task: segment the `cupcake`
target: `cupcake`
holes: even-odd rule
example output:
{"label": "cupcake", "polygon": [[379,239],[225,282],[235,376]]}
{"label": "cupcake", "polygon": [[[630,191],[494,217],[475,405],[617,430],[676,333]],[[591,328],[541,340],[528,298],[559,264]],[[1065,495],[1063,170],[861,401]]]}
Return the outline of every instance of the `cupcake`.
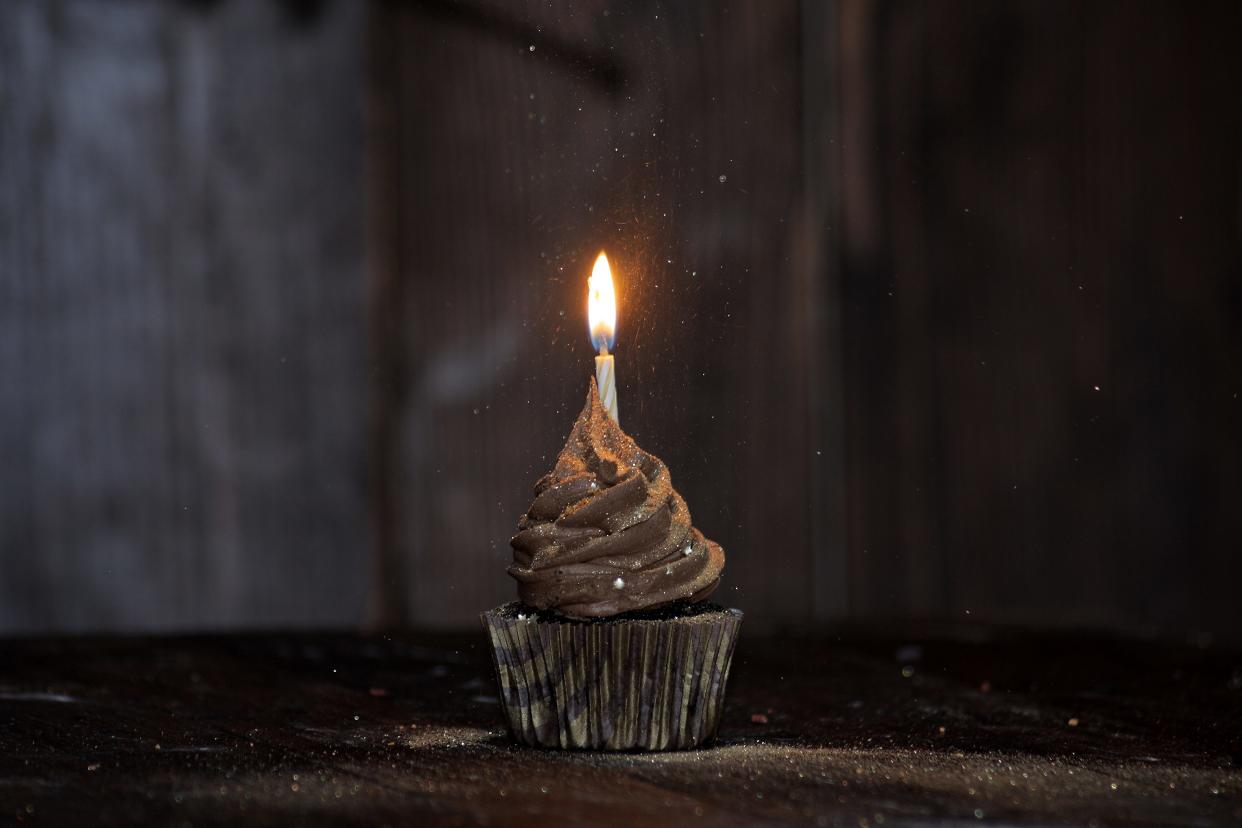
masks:
{"label": "cupcake", "polygon": [[585,404],[551,473],[536,483],[534,500],[512,540],[513,562],[507,571],[517,581],[519,600],[481,615],[490,638],[504,712],[514,738],[528,745],[568,749],[625,750],[668,750],[698,747],[712,738],[719,724],[725,687],[742,613],[704,602],[718,586],[724,563],[724,550],[694,528],[685,502],[673,487],[666,465],[640,448],[608,415],[592,378]]}

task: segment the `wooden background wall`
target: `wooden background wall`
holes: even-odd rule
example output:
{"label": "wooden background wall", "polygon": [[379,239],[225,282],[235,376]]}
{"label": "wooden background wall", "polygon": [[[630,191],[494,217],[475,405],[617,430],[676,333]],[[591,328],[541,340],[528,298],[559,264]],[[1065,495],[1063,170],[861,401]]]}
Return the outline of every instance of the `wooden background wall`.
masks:
{"label": "wooden background wall", "polygon": [[1234,587],[1242,578],[1242,113],[1232,102],[1242,78],[1242,52],[1232,45],[1242,26],[1242,6],[1231,3],[890,3],[842,4],[845,251],[844,288],[852,608],[865,612],[902,611],[1095,624],[1242,630],[1242,606]]}
{"label": "wooden background wall", "polygon": [[40,2],[0,3],[0,525],[0,630],[356,623],[365,609],[372,577],[365,471],[367,388],[362,216],[364,10],[353,3],[329,3],[316,18],[300,16],[295,7],[272,3]]}
{"label": "wooden background wall", "polygon": [[1237,549],[1242,538],[1242,376],[1242,116],[1232,102],[1242,71],[1232,37],[1242,20],[1231,4],[919,3],[895,2],[510,3],[499,0],[130,3],[100,9],[83,2],[0,6],[0,433],[0,629],[355,623],[469,626],[479,609],[510,599],[507,539],[580,406],[592,360],[583,317],[585,274],[601,246],[619,271],[622,311],[617,352],[623,425],[667,462],[699,525],[730,552],[724,596],[762,626],[891,613],[1242,633]]}
{"label": "wooden background wall", "polygon": [[754,4],[530,4],[522,15],[499,2],[388,4],[375,17],[377,214],[397,217],[377,241],[377,305],[400,318],[383,349],[396,355],[386,398],[396,420],[377,456],[397,459],[382,511],[396,585],[387,617],[450,625],[469,623],[477,609],[512,599],[507,540],[529,503],[534,482],[549,469],[583,400],[593,356],[585,321],[585,278],[600,247],[606,248],[618,274],[621,304],[617,354],[622,423],[637,439],[667,462],[698,526],[730,552],[725,597],[761,617],[803,619],[844,611],[845,559],[827,508],[825,420],[812,410],[824,397],[823,282],[818,277],[828,249],[824,215],[809,213],[804,181],[802,26],[797,2]]}

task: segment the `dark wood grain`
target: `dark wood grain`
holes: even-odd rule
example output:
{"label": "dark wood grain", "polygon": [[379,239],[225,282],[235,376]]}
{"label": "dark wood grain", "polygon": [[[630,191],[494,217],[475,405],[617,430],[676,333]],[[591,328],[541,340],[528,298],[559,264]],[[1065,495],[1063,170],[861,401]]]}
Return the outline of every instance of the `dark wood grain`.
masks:
{"label": "dark wood grain", "polygon": [[28,825],[406,825],[526,825],[537,823],[612,825],[1045,825],[1226,826],[1242,821],[1242,653],[1146,640],[1032,635],[1013,629],[920,626],[917,630],[838,628],[817,637],[740,638],[719,740],[706,750],[657,754],[570,753],[519,748],[511,743],[501,720],[485,635],[285,635],[138,639],[0,641],[0,820]]}
{"label": "dark wood grain", "polygon": [[1239,634],[1242,515],[1242,153],[1240,7],[1236,3],[1012,2],[658,2],[450,0],[124,3],[0,3],[0,630],[376,623],[458,626],[511,597],[507,540],[578,408],[592,360],[582,315],[585,273],[602,246],[618,267],[622,305],[618,358],[622,424],[666,461],[700,528],[729,550],[722,602],[746,609],[753,630],[843,615],[931,615]]}
{"label": "dark wood grain", "polygon": [[1229,39],[1242,23],[1238,4],[1119,3],[881,4],[841,4],[845,334],[851,608],[860,613],[911,612],[1236,632],[1242,622],[1239,600],[1242,470],[1242,327],[1240,319],[1242,120],[1238,107],[1215,104],[1234,95],[1242,75],[1242,58]]}
{"label": "dark wood grain", "polygon": [[310,17],[283,3],[0,3],[0,516],[0,628],[15,630],[358,623],[373,578],[364,480],[367,391],[362,267],[363,9],[355,3],[332,3]]}
{"label": "dark wood grain", "polygon": [[402,287],[392,303],[409,328],[397,350],[414,378],[394,409],[405,429],[392,437],[392,559],[404,562],[392,599],[420,623],[466,623],[469,612],[507,600],[504,540],[561,441],[591,362],[581,319],[581,284],[597,248],[607,246],[621,274],[622,322],[617,352],[623,425],[668,463],[700,526],[729,550],[725,592],[758,626],[843,614],[965,616],[1232,633],[1241,625],[1237,539],[1242,536],[1242,439],[1238,438],[1240,198],[1242,124],[1236,107],[1220,107],[1242,75],[1226,34],[1239,25],[1237,6],[1160,3],[1138,16],[1125,4],[951,4],[940,10],[905,3],[648,5],[623,11],[588,2],[518,13],[500,3],[386,5],[380,15],[403,86],[389,100],[401,122],[380,182],[398,181],[402,236],[389,247]]}
{"label": "dark wood grain", "polygon": [[379,377],[396,425],[376,452],[392,460],[381,559],[394,561],[390,602],[419,624],[460,625],[512,597],[507,542],[538,478],[550,467],[578,408],[592,364],[584,312],[586,278],[597,251],[605,247],[617,271],[621,306],[617,359],[621,422],[644,447],[665,459],[699,527],[729,553],[724,599],[771,623],[844,611],[845,560],[833,507],[843,495],[820,471],[842,463],[836,442],[825,438],[825,313],[831,267],[827,189],[804,190],[804,169],[821,170],[833,157],[824,142],[813,142],[814,162],[804,162],[802,39],[799,4],[641,4],[632,8],[588,1],[516,11],[504,2],[395,2],[378,5],[377,50],[387,56],[382,135],[377,137],[376,190],[402,219],[377,255],[387,266],[376,276],[381,306],[398,317],[400,378]]}

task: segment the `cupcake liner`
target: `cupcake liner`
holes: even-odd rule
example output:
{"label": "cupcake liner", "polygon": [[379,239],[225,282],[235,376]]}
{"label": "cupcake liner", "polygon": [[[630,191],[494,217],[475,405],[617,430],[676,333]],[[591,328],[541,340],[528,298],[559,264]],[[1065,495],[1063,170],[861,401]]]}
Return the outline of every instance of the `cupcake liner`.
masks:
{"label": "cupcake liner", "polygon": [[743,614],[739,611],[697,606],[678,616],[651,618],[618,618],[578,621],[538,612],[513,602],[480,615],[491,641],[502,706],[514,739],[527,745],[551,748],[605,750],[676,750],[701,746],[714,736],[719,723],[730,664]]}

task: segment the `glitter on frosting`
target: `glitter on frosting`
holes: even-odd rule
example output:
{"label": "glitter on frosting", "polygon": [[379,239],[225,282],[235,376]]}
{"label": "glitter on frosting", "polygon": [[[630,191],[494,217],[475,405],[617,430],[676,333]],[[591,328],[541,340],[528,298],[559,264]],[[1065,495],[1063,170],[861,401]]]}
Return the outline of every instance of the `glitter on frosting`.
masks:
{"label": "glitter on frosting", "polygon": [[535,499],[511,541],[515,558],[508,571],[517,580],[520,600],[539,609],[553,609],[572,617],[598,617],[661,606],[680,600],[702,601],[718,586],[725,552],[693,527],[686,504],[672,486],[668,470],[660,460],[640,449],[607,415],[592,378],[586,402],[551,473],[540,480],[535,489]]}

